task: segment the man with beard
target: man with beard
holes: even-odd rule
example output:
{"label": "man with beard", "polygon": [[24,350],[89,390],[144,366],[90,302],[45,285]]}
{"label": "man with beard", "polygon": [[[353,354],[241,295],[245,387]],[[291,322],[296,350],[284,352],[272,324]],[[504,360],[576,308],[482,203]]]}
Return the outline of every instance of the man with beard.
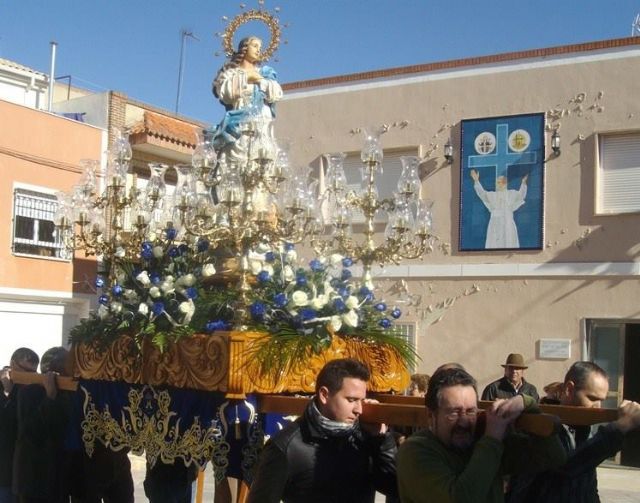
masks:
{"label": "man with beard", "polygon": [[[626,434],[640,428],[640,403],[624,400],[619,407],[617,420],[600,427],[594,435],[590,436],[590,426],[574,427],[565,425],[559,436],[568,455],[567,463],[560,467],[535,475],[524,475],[514,478],[508,499],[511,502],[535,503],[540,502],[551,503],[555,502],[578,501],[582,503],[599,503],[596,468],[602,461],[615,455],[621,448]],[[572,365],[565,377],[560,398],[560,405],[598,408],[607,397],[609,386],[607,373],[595,363],[580,360]]]}
{"label": "man with beard", "polygon": [[532,411],[536,407],[533,399],[525,395],[519,395],[507,400],[496,400],[484,415],[484,431],[480,425],[479,419],[477,387],[475,379],[465,371],[457,368],[449,368],[435,373],[431,379],[425,400],[429,422],[429,429],[411,436],[400,446],[397,461],[399,491],[402,503],[491,502],[504,502],[503,485],[503,475],[525,471],[538,471],[561,465],[567,458],[556,434],[546,438],[531,436],[519,433],[507,433],[508,426],[524,411]]}

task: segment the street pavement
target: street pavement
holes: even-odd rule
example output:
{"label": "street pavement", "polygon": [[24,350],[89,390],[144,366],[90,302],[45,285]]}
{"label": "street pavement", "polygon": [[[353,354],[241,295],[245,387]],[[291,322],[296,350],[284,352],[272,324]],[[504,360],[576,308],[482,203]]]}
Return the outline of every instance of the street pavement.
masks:
{"label": "street pavement", "polygon": [[[615,465],[603,465],[598,468],[599,491],[602,503],[640,503],[640,469],[623,467]],[[142,502],[148,501],[144,494],[143,485],[145,470],[145,462],[144,457],[130,455],[133,476],[135,487],[135,502]],[[203,503],[212,503],[214,493],[213,474],[210,466],[205,473]],[[383,495],[378,495],[374,503],[384,503],[385,499]]]}

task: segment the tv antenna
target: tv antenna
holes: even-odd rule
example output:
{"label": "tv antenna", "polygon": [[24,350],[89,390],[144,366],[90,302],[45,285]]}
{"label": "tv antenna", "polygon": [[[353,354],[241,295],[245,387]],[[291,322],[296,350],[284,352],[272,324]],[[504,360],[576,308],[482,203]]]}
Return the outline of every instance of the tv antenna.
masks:
{"label": "tv antenna", "polygon": [[181,46],[179,66],[178,83],[176,100],[175,111],[176,115],[179,110],[179,105],[181,94],[182,83],[183,77],[184,61],[186,40],[188,38],[192,38],[197,41],[200,41],[200,39],[196,37],[192,31],[185,29],[181,29]]}
{"label": "tv antenna", "polygon": [[631,37],[640,36],[640,13],[638,13],[635,18],[632,24]]}

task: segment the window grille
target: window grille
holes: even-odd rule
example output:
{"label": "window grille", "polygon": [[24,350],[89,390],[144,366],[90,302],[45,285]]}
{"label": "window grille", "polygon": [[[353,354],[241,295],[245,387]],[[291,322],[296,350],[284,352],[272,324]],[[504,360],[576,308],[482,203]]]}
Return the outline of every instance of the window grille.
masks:
{"label": "window grille", "polygon": [[54,216],[58,208],[58,204],[55,196],[47,194],[24,189],[15,189],[14,194],[14,206],[13,239],[12,248],[14,253],[42,257],[48,257],[65,258],[62,245],[54,223]]}

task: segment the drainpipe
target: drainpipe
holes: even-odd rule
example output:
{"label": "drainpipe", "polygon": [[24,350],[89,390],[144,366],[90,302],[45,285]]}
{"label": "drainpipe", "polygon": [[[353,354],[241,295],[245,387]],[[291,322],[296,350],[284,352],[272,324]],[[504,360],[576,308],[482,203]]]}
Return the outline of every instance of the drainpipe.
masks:
{"label": "drainpipe", "polygon": [[55,68],[56,52],[57,42],[53,41],[50,42],[51,48],[51,59],[49,80],[48,97],[48,111],[50,112],[52,111],[53,97],[53,93],[55,81],[54,75],[55,73]]}

